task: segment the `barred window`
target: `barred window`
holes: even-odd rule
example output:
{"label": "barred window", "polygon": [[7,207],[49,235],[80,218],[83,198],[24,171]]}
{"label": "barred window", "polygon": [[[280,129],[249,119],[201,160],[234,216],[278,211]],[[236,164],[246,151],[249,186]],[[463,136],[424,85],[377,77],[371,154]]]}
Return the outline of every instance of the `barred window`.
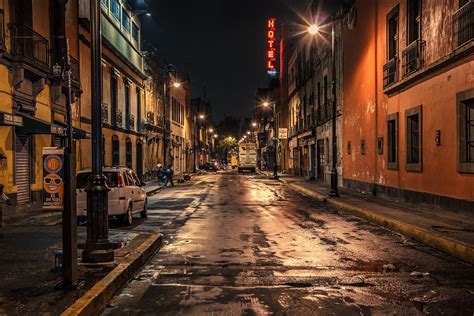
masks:
{"label": "barred window", "polygon": [[421,105],[406,111],[406,134],[407,156],[407,171],[422,171],[422,120]]}
{"label": "barred window", "polygon": [[474,89],[464,91],[457,93],[457,133],[458,155],[458,172],[465,173],[474,173]]}

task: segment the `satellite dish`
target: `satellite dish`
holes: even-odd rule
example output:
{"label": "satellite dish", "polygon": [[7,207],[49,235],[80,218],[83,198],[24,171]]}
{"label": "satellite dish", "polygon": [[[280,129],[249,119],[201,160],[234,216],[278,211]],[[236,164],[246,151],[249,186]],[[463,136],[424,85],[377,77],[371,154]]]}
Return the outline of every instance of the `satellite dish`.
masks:
{"label": "satellite dish", "polygon": [[357,9],[355,5],[349,10],[349,12],[347,16],[347,25],[350,30],[352,30],[355,28],[357,17]]}

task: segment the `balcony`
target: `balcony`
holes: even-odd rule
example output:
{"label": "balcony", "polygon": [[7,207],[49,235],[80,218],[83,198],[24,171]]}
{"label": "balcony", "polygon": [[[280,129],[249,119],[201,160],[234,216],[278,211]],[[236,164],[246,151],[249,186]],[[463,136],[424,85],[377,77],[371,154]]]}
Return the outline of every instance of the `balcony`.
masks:
{"label": "balcony", "polygon": [[49,71],[49,63],[50,57],[48,40],[32,29],[24,25],[18,25],[10,24],[9,27],[11,35],[11,54],[21,61],[29,62],[34,66],[38,67],[47,72]]}
{"label": "balcony", "polygon": [[455,42],[454,42],[456,47],[460,46],[470,41],[474,38],[474,2],[470,1],[463,6],[453,14],[453,18]]}
{"label": "balcony", "polygon": [[422,64],[422,50],[424,41],[420,40],[415,40],[403,50],[402,55],[402,72],[404,77],[415,72],[421,68]]}
{"label": "balcony", "polygon": [[116,122],[115,122],[117,127],[123,127],[123,113],[121,109],[117,109],[116,112]]}
{"label": "balcony", "polygon": [[108,105],[106,104],[102,104],[102,123],[108,123]]}
{"label": "balcony", "polygon": [[398,64],[396,56],[386,63],[383,67],[383,87],[385,88],[396,82],[397,82],[397,72]]}
{"label": "balcony", "polygon": [[146,118],[147,124],[151,125],[155,125],[155,117],[154,112],[150,111],[146,113],[148,114],[147,115]]}
{"label": "balcony", "polygon": [[80,88],[81,83],[80,82],[80,66],[79,61],[70,56],[70,60],[69,65],[70,63],[71,77],[72,84],[75,88],[76,87]]}
{"label": "balcony", "polygon": [[135,117],[132,113],[129,118],[128,130],[135,130]]}
{"label": "balcony", "polygon": [[5,35],[4,15],[4,11],[2,10],[0,10],[0,51],[2,51],[2,52],[6,50]]}

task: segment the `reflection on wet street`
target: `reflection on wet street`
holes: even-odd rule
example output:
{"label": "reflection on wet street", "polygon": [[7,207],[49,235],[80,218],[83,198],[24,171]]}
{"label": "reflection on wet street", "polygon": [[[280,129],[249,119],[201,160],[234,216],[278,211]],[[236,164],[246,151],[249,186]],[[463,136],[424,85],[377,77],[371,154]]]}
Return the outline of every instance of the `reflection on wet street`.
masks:
{"label": "reflection on wet street", "polygon": [[352,216],[345,215],[285,188],[284,184],[255,175],[238,175],[234,172],[201,176],[193,185],[164,190],[149,200],[149,217],[133,229],[146,230],[158,226],[163,234],[164,246],[134,280],[129,283],[112,301],[105,312],[106,315],[152,314],[175,315],[179,314],[200,315],[259,315],[274,314],[305,315],[398,314],[402,315],[433,314],[472,314],[474,310],[474,268],[455,259],[390,231]]}

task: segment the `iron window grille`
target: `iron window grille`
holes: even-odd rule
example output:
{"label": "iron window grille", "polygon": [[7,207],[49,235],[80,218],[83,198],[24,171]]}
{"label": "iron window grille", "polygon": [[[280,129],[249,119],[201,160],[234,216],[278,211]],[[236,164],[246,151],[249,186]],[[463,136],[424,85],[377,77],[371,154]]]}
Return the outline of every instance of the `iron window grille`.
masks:
{"label": "iron window grille", "polygon": [[385,88],[396,82],[397,82],[397,73],[398,63],[396,58],[392,58],[391,60],[386,63],[383,67],[383,87]]}
{"label": "iron window grille", "polygon": [[402,54],[402,58],[403,64],[402,63],[403,72],[403,76],[406,76],[415,72],[421,68],[422,64],[422,56],[423,40],[415,40],[403,50]]}
{"label": "iron window grille", "polygon": [[12,46],[12,54],[21,56],[31,60],[35,63],[37,63],[44,67],[49,68],[50,55],[49,48],[49,41],[44,37],[29,27],[25,25],[17,25],[11,24],[10,27]]}
{"label": "iron window grille", "polygon": [[474,38],[474,1],[469,1],[461,7],[453,14],[453,18],[455,42],[455,46],[460,46],[470,41]]}

